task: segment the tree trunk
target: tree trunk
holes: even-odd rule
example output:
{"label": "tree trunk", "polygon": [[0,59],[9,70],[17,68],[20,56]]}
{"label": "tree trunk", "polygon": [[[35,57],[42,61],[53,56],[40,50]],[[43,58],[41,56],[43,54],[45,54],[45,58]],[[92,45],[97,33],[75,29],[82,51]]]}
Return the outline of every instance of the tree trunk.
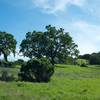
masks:
{"label": "tree trunk", "polygon": [[51,57],[51,62],[53,66],[55,64],[54,57]]}
{"label": "tree trunk", "polygon": [[8,61],[7,56],[4,52],[4,58],[7,63]]}

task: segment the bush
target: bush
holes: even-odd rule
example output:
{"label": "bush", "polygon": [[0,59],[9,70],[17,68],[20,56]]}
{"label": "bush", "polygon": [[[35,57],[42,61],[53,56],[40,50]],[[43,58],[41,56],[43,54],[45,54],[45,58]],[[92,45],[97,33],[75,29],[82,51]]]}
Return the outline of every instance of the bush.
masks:
{"label": "bush", "polygon": [[78,59],[77,62],[78,65],[82,67],[88,67],[89,62],[87,61],[89,60],[82,59]]}
{"label": "bush", "polygon": [[19,59],[13,63],[16,65],[23,65],[25,63],[24,60],[20,59]]}
{"label": "bush", "polygon": [[86,64],[81,64],[80,67],[88,67],[88,65]]}
{"label": "bush", "polygon": [[0,61],[0,67],[13,67],[14,63],[13,65],[13,62]]}
{"label": "bush", "polygon": [[34,82],[32,81],[41,82],[48,82],[49,81],[51,76],[53,75],[54,71],[54,67],[47,58],[43,58],[39,59],[33,59],[27,62],[27,64],[22,65],[21,70],[20,68],[19,78],[23,81],[29,81]]}
{"label": "bush", "polygon": [[10,74],[6,71],[2,71],[1,74],[0,80],[3,81],[7,81],[5,82],[11,81],[15,81],[16,80],[13,74]]}
{"label": "bush", "polygon": [[73,63],[74,61],[72,60],[75,60],[71,57],[67,57],[66,60],[66,64],[71,65],[75,63]]}

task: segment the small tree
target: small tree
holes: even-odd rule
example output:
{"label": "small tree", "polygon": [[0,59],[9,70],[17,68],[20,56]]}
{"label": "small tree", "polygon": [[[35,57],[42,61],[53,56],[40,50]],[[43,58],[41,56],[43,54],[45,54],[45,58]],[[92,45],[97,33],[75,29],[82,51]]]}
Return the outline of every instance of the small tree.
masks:
{"label": "small tree", "polygon": [[84,59],[77,59],[77,64],[82,67],[87,67],[87,66],[89,63],[89,61]]}
{"label": "small tree", "polygon": [[27,64],[22,66],[19,74],[20,79],[24,81],[29,81],[34,82],[32,81],[43,82],[48,82],[49,81],[51,76],[52,76],[54,72],[54,68],[50,62],[47,58],[43,58],[39,59],[33,59],[27,62]]}
{"label": "small tree", "polygon": [[16,44],[17,44],[16,40],[15,40],[13,35],[5,32],[0,32],[0,55],[2,55],[3,53],[5,61],[7,62],[8,61],[7,57],[8,57],[9,54],[10,56],[11,51],[14,55],[15,54]]}

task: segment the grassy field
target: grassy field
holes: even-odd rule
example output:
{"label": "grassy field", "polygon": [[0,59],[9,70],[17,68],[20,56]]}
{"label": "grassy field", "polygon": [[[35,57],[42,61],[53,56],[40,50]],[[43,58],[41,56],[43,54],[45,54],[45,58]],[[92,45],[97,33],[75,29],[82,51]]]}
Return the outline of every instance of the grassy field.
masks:
{"label": "grassy field", "polygon": [[[52,78],[50,83],[38,83],[14,82],[0,82],[0,100],[100,100],[100,67],[98,66],[89,66],[88,68],[76,66],[68,65],[55,65],[57,66],[55,69],[55,73]],[[12,73],[15,75],[18,73],[19,69],[17,68],[7,68],[9,69],[0,68],[0,73],[2,69],[3,70],[7,70],[10,72],[8,73]]]}

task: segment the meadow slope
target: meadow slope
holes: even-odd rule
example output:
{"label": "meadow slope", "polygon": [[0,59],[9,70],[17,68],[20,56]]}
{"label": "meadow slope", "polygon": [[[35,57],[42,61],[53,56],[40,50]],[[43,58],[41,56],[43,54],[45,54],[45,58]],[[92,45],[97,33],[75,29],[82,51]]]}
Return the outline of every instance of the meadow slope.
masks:
{"label": "meadow slope", "polygon": [[[19,82],[0,82],[0,100],[100,100],[100,67],[98,66],[89,66],[88,68],[76,66],[68,65],[55,65],[57,66],[55,69],[55,73],[52,78],[50,82],[48,83],[37,83]],[[12,73],[16,75],[17,75],[18,71],[18,68],[9,68],[7,69],[10,73]],[[0,68],[0,72],[2,70],[6,70],[5,68]]]}

